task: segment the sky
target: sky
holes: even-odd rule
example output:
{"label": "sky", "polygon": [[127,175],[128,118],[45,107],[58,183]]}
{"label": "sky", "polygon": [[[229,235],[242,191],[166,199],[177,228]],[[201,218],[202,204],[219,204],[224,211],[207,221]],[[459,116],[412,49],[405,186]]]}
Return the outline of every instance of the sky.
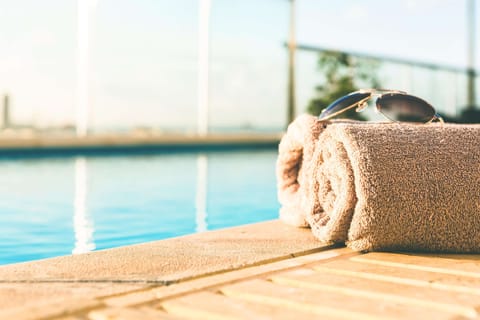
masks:
{"label": "sky", "polygon": [[[97,0],[95,10],[91,12],[90,55],[90,126],[97,129],[142,126],[190,129],[195,128],[197,97],[197,58],[198,0]],[[210,27],[210,75],[209,118],[211,127],[228,127],[251,126],[260,128],[283,127],[286,116],[287,54],[284,44],[288,35],[289,5],[288,0],[212,0]],[[301,44],[403,58],[462,67],[466,67],[466,1],[450,0],[343,0],[339,1],[317,0],[297,0],[297,41]],[[9,93],[12,103],[12,117],[15,122],[43,126],[71,124],[75,121],[77,44],[77,0],[0,0],[0,93]],[[303,111],[322,77],[316,69],[316,54],[299,52],[297,56],[297,108],[299,113]],[[429,95],[429,99],[456,99],[435,95],[452,87],[448,82],[431,78],[428,90],[421,75],[407,85],[413,92]],[[405,78],[405,72],[396,70],[382,76],[388,80]],[[480,51],[477,43],[476,68],[480,66]],[[480,34],[477,21],[477,39]]]}

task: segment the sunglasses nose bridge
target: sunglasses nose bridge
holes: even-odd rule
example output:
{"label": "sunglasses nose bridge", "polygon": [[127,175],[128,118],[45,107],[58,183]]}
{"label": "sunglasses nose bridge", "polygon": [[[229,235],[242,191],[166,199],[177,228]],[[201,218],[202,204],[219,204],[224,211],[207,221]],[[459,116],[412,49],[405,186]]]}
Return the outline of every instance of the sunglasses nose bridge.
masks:
{"label": "sunglasses nose bridge", "polygon": [[368,100],[372,97],[370,96],[358,102],[357,109],[356,107],[356,112],[360,112],[364,111],[364,109],[368,107],[368,102],[367,104]]}

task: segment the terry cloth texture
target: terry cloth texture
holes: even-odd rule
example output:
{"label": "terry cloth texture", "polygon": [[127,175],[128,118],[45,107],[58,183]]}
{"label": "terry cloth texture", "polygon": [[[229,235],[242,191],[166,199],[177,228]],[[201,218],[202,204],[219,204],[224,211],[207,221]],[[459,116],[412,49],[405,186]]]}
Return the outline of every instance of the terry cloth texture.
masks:
{"label": "terry cloth texture", "polygon": [[319,135],[307,168],[303,168],[302,179],[306,179],[303,203],[297,214],[305,219],[318,239],[327,242],[345,243],[354,250],[397,250],[447,252],[480,252],[480,125],[433,124],[425,125],[389,123],[330,123]]}
{"label": "terry cloth texture", "polygon": [[312,181],[309,171],[309,165],[314,153],[319,135],[330,123],[355,123],[355,121],[346,119],[342,119],[327,121],[319,121],[318,118],[311,115],[303,114],[298,117],[289,126],[279,145],[279,154],[277,159],[276,168],[278,199],[281,204],[280,215],[280,219],[288,224],[300,227],[309,227],[306,217],[306,213],[310,208],[311,197],[307,192],[308,188],[307,184]]}
{"label": "terry cloth texture", "polygon": [[281,204],[280,215],[281,220],[291,225],[302,227],[307,227],[305,212],[305,202],[307,199],[305,194],[306,188],[305,184],[310,180],[305,169],[313,155],[316,142],[320,133],[324,129],[324,124],[315,117],[310,115],[301,115],[294,121],[289,126],[279,145],[279,155],[277,159],[276,171],[277,181],[278,199]]}

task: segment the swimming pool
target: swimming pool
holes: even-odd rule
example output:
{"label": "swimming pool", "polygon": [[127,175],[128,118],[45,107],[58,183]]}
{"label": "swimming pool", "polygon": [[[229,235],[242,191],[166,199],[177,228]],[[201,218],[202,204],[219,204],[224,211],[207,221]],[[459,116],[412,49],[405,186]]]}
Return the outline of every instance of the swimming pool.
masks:
{"label": "swimming pool", "polygon": [[168,238],[192,233],[272,219],[277,216],[279,206],[277,202],[274,170],[276,150],[255,150],[215,151],[161,154],[114,156],[92,156],[0,159],[0,176],[3,182],[0,187],[0,265],[102,249]]}

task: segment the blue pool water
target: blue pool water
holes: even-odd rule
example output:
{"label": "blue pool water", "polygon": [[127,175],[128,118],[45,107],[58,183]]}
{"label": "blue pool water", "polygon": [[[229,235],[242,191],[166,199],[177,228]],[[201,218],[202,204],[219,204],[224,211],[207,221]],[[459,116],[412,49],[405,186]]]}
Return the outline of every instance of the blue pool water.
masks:
{"label": "blue pool water", "polygon": [[278,215],[274,170],[276,150],[245,151],[219,151],[148,155],[67,157],[1,159],[0,164],[0,221],[0,265],[121,246],[272,219]]}

